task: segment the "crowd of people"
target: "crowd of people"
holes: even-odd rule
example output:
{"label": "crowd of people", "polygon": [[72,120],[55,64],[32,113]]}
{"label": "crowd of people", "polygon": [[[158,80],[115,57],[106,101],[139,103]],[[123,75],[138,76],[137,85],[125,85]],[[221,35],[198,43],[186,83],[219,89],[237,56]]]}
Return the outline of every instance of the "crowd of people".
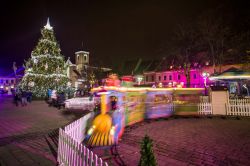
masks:
{"label": "crowd of people", "polygon": [[14,91],[14,104],[17,106],[19,106],[19,102],[22,106],[27,106],[28,103],[31,103],[32,99],[32,92],[28,91],[21,90],[18,90]]}

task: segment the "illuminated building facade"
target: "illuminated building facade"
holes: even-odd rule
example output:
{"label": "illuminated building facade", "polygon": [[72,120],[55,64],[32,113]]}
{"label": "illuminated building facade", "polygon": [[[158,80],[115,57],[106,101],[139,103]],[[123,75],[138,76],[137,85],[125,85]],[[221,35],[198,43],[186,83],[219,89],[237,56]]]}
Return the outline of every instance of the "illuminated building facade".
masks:
{"label": "illuminated building facade", "polygon": [[[143,80],[142,84],[150,86],[156,85],[154,86],[158,87],[186,87],[187,83],[187,79],[186,78],[184,69],[170,69],[172,70],[158,71],[148,71],[143,73]],[[210,80],[209,77],[210,76],[214,74],[214,70],[213,66],[204,66],[206,67],[198,68],[192,68],[190,71],[190,87],[203,87],[208,86],[214,82],[214,81]],[[218,66],[215,67],[215,71],[217,71],[221,70],[221,72],[223,72],[231,68],[236,68],[241,69],[243,65],[237,64],[233,64],[235,65],[224,65],[220,67]]]}
{"label": "illuminated building facade", "polygon": [[13,90],[14,90],[14,89],[16,86],[16,82],[17,82],[15,77],[8,77],[0,76],[0,90],[2,93],[7,92]]}

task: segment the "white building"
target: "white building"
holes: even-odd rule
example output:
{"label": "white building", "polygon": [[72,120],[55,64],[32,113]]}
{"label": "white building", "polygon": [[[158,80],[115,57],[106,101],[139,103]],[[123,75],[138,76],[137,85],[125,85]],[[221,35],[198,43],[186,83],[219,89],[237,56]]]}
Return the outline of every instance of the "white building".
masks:
{"label": "white building", "polygon": [[68,78],[70,79],[70,83],[71,87],[78,89],[84,88],[84,83],[86,80],[86,75],[84,74],[87,67],[88,65],[89,67],[89,52],[85,51],[77,51],[79,52],[75,52],[75,62],[77,63],[73,64],[69,58],[66,63],[68,64],[67,73]]}
{"label": "white building", "polygon": [[10,92],[12,89],[13,91],[16,86],[16,84],[17,82],[15,77],[8,77],[0,76],[0,91],[3,92]]}

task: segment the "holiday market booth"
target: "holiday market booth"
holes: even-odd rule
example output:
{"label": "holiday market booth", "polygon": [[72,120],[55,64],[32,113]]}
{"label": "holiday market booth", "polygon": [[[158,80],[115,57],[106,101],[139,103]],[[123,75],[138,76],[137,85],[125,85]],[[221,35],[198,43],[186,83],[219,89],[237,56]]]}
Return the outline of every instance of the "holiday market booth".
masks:
{"label": "holiday market booth", "polygon": [[229,91],[230,95],[230,97],[235,98],[241,97],[245,97],[249,98],[250,96],[250,72],[240,70],[238,69],[232,68],[218,75],[215,75],[208,78],[212,81],[218,82],[217,83],[222,85],[226,85]]}

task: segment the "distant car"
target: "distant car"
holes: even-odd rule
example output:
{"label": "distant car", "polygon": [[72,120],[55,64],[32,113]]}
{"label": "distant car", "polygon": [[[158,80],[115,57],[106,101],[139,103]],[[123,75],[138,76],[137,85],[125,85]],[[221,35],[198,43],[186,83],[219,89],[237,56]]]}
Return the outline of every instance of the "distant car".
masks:
{"label": "distant car", "polygon": [[79,98],[75,98],[69,99],[64,102],[65,104],[65,109],[76,109],[87,110],[92,111],[94,109],[96,102],[97,104],[100,100],[100,98],[98,97],[77,97]]}

